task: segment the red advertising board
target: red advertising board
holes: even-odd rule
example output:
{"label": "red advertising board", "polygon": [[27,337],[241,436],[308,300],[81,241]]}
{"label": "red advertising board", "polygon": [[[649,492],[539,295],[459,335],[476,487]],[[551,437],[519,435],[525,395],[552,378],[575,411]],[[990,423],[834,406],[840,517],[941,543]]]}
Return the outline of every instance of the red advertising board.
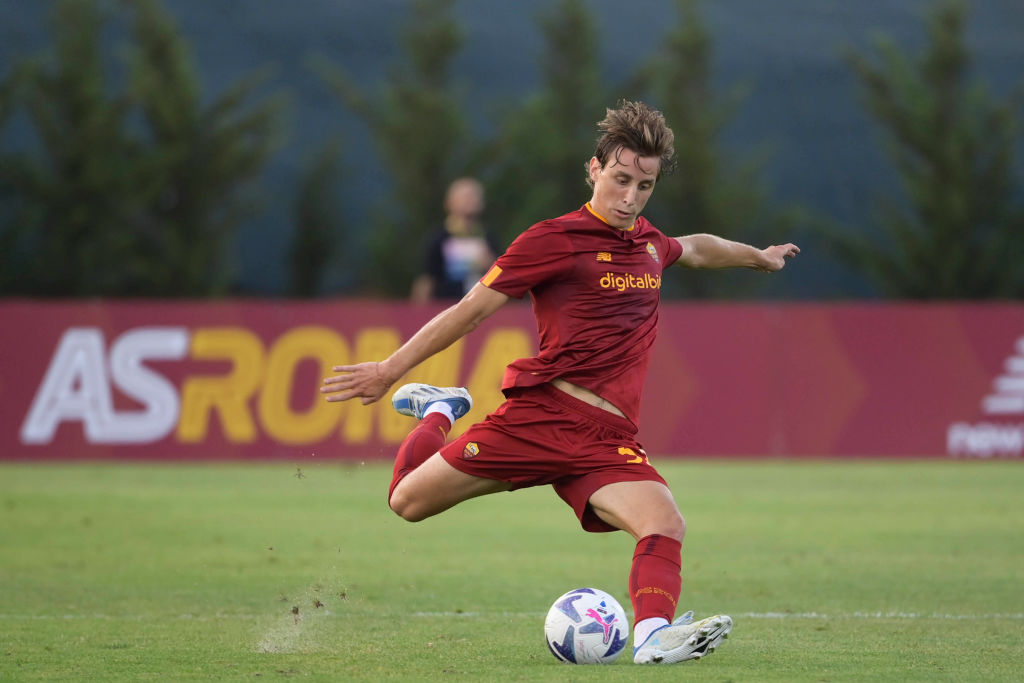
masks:
{"label": "red advertising board", "polygon": [[[316,390],[332,365],[385,357],[440,309],[381,301],[63,302],[0,301],[0,459],[357,459],[390,458],[412,423],[383,401],[374,405],[326,404]],[[1024,452],[1024,305],[818,304],[719,305],[665,303],[642,408],[640,439],[648,452],[665,456],[812,457],[1021,457]],[[507,361],[535,352],[536,337],[528,304],[511,303],[469,336],[415,370],[405,380],[469,386],[477,406],[456,432],[498,405],[500,381]]]}

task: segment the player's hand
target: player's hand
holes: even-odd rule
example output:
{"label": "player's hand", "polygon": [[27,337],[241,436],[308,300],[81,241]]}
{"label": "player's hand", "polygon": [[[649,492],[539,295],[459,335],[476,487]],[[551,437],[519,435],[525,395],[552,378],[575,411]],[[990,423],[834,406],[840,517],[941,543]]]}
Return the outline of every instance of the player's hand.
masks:
{"label": "player's hand", "polygon": [[353,365],[332,366],[333,371],[343,374],[326,377],[320,390],[327,402],[337,402],[349,400],[353,398],[360,398],[363,405],[367,405],[376,401],[383,397],[395,380],[388,380],[381,363],[377,362],[366,362]]}
{"label": "player's hand", "polygon": [[773,272],[781,270],[785,265],[785,259],[794,257],[800,253],[800,249],[795,245],[791,243],[783,245],[774,245],[761,250],[763,258],[763,263],[755,267],[755,269],[764,272]]}

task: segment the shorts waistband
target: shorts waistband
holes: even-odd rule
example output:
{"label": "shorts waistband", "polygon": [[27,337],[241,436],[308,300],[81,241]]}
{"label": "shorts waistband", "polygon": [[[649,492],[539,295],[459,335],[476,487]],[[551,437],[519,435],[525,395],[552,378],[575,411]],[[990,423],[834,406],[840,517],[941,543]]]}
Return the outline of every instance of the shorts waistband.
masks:
{"label": "shorts waistband", "polygon": [[508,395],[526,394],[536,392],[543,394],[554,402],[569,410],[600,424],[632,436],[637,434],[638,428],[628,419],[587,403],[555,387],[549,383],[545,383],[529,387],[517,387],[507,390]]}

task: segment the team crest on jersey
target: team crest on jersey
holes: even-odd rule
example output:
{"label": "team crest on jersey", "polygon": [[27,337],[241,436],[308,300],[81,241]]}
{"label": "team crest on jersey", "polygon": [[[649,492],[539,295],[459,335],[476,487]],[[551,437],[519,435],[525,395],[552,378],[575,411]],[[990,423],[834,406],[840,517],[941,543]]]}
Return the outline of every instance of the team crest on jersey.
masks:
{"label": "team crest on jersey", "polygon": [[654,262],[659,262],[659,257],[656,249],[653,244],[652,245],[649,241],[646,245],[646,249],[648,253]]}
{"label": "team crest on jersey", "polygon": [[598,252],[596,256],[596,261],[601,262],[612,262],[612,256],[610,252]]}
{"label": "team crest on jersey", "polygon": [[468,442],[464,448],[462,455],[463,459],[471,459],[478,455],[480,451],[478,444],[474,442]]}

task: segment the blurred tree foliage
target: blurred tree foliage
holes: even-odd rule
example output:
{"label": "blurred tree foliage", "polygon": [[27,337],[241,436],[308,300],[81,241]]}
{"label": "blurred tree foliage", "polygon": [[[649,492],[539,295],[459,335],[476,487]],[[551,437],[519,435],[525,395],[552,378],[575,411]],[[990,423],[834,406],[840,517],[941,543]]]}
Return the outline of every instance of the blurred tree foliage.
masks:
{"label": "blurred tree foliage", "polygon": [[[469,126],[462,88],[453,81],[453,64],[464,42],[451,0],[413,0],[399,42],[401,54],[379,89],[363,89],[341,66],[320,58],[313,65],[343,105],[364,122],[379,152],[378,160],[391,186],[367,225],[346,225],[335,201],[342,162],[341,141],[330,141],[311,157],[294,197],[287,292],[298,297],[319,294],[332,267],[345,270],[345,293],[404,296],[421,265],[421,247],[442,222],[444,190],[453,178],[469,173],[486,182],[489,226],[506,245],[529,224],[573,210],[589,198],[583,165],[593,152],[597,120],[620,99],[648,97],[675,129],[678,171],[663,177],[647,213],[669,235],[703,231],[758,244],[788,239],[798,211],[771,207],[760,179],[767,155],[758,151],[737,157],[721,149],[719,139],[745,98],[742,86],[718,94],[712,86],[712,38],[700,19],[700,0],[676,0],[678,19],[650,59],[620,84],[610,83],[600,60],[602,40],[586,0],[557,0],[536,18],[543,42],[539,88],[524,99],[500,104],[493,135],[481,136]],[[255,72],[214,97],[204,99],[190,50],[158,0],[54,0],[50,53],[6,66],[0,88],[0,295],[83,296],[210,296],[230,291],[237,226],[260,209],[249,191],[276,148],[285,100],[272,91],[270,73]],[[907,57],[891,40],[877,38],[874,58],[850,53],[847,61],[863,86],[866,107],[882,128],[904,195],[883,201],[871,226],[863,230],[815,221],[838,261],[854,267],[886,296],[908,298],[1024,297],[1024,269],[1012,267],[1024,254],[1024,217],[1015,170],[1022,91],[998,101],[982,86],[969,84],[970,60],[963,39],[967,10],[963,1],[942,0],[928,17],[929,42],[922,55]],[[666,280],[666,296],[708,297],[751,293],[765,278],[689,272]],[[110,55],[109,35],[123,26],[126,17],[129,48]],[[105,14],[113,6],[130,11]]]}
{"label": "blurred tree foliage", "polygon": [[[337,140],[331,140],[315,153],[303,174],[294,203],[295,229],[289,253],[289,275],[288,294],[295,297],[311,298],[317,296],[322,289],[328,268],[340,254],[341,234],[341,213],[335,199],[335,190],[341,174],[341,143]],[[357,259],[347,258],[347,266],[358,269]]]}
{"label": "blurred tree foliage", "polygon": [[1017,147],[1022,99],[1020,89],[1002,101],[996,101],[983,85],[969,84],[970,60],[964,41],[967,6],[959,0],[938,5],[927,17],[928,44],[917,58],[905,56],[891,39],[876,37],[877,60],[853,53],[847,59],[863,86],[866,105],[886,134],[887,150],[898,173],[904,195],[901,201],[883,200],[875,216],[877,232],[844,230],[837,226],[824,226],[838,258],[866,273],[886,297],[918,299],[1024,298],[1024,209],[1014,195],[1014,151]]}
{"label": "blurred tree foliage", "polygon": [[40,149],[4,151],[0,160],[0,196],[4,202],[3,247],[0,285],[4,293],[44,294],[116,294],[125,281],[143,276],[136,264],[137,240],[126,227],[141,213],[148,187],[143,175],[132,173],[142,156],[141,145],[126,134],[126,119],[130,106],[126,95],[111,96],[100,43],[101,19],[93,2],[65,1],[56,5],[54,21],[54,52],[51,66],[40,57],[14,65],[4,83],[6,120],[23,106],[33,121]]}
{"label": "blurred tree foliage", "polygon": [[[700,17],[700,0],[675,0],[679,23],[668,31],[660,50],[643,67],[637,77],[638,87],[653,93],[652,101],[664,114],[675,134],[676,171],[660,179],[656,193],[645,213],[667,234],[677,235],[706,232],[736,240],[761,245],[776,241],[788,241],[795,217],[790,213],[768,207],[767,194],[758,178],[764,167],[764,154],[751,154],[741,159],[732,159],[718,147],[718,139],[745,97],[745,88],[741,85],[734,86],[723,96],[716,95],[712,87],[713,39]],[[742,276],[731,271],[726,278],[716,271],[689,271],[665,280],[663,294],[667,296],[683,295],[689,298],[723,297],[752,292],[771,280],[751,271]]]}
{"label": "blurred tree foliage", "polygon": [[561,0],[537,18],[545,44],[541,58],[541,88],[520,104],[507,107],[499,132],[489,151],[486,178],[489,216],[499,217],[494,230],[506,244],[535,222],[563,214],[581,207],[591,196],[586,181],[585,164],[593,154],[597,135],[596,121],[602,118],[606,107],[614,104],[613,89],[602,78],[598,32],[591,14],[582,0]]}
{"label": "blurred tree foliage", "polygon": [[363,229],[368,252],[363,262],[364,280],[373,292],[397,296],[408,295],[410,284],[422,265],[422,247],[430,234],[444,224],[443,198],[448,184],[467,170],[474,143],[451,75],[452,62],[463,42],[460,28],[452,16],[453,0],[414,0],[401,42],[403,60],[393,65],[379,92],[366,92],[340,66],[320,58],[313,65],[345,106],[355,113],[370,130],[392,185],[387,206],[377,208],[372,225]]}
{"label": "blurred tree foliage", "polygon": [[238,81],[204,107],[199,81],[187,47],[175,25],[156,0],[130,0],[126,3],[135,10],[135,48],[129,58],[133,104],[139,108],[146,128],[146,162],[152,171],[151,190],[142,223],[152,236],[145,266],[152,287],[157,291],[193,296],[225,293],[232,282],[233,271],[228,258],[238,223],[256,210],[256,197],[245,194],[245,185],[259,175],[276,147],[282,111],[285,105],[284,95],[273,95],[254,107],[247,107],[246,102],[256,97],[272,76],[268,70],[258,71]]}
{"label": "blurred tree foliage", "polygon": [[97,0],[60,0],[53,8],[54,54],[24,60],[13,66],[0,87],[0,125],[7,124],[18,111],[25,110],[35,136],[0,150],[0,293],[57,296],[217,295],[227,292],[231,275],[226,258],[237,223],[245,215],[241,187],[258,173],[271,155],[281,104],[279,97],[247,109],[243,103],[254,95],[266,76],[245,79],[207,107],[202,105],[194,67],[172,20],[155,0],[124,0],[131,12],[133,41],[126,55],[127,87],[119,90],[100,39],[106,23]]}

